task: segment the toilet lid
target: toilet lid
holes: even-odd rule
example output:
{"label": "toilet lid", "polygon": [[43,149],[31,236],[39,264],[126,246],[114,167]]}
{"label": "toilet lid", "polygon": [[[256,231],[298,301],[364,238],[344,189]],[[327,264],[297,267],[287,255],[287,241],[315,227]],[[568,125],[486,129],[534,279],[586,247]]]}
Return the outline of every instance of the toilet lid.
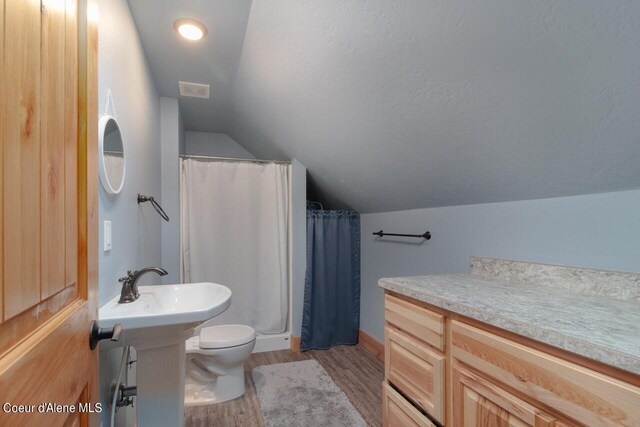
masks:
{"label": "toilet lid", "polygon": [[246,344],[252,341],[257,337],[255,331],[252,327],[244,325],[222,325],[218,326],[213,326],[202,328],[200,331],[199,347],[203,349],[215,349],[231,347]]}

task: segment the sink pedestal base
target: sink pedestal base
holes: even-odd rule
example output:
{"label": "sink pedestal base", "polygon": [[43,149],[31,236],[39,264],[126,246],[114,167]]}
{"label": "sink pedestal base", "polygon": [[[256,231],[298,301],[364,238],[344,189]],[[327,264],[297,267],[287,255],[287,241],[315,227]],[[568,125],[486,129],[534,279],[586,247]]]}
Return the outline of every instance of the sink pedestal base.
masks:
{"label": "sink pedestal base", "polygon": [[185,341],[162,347],[138,350],[136,367],[137,371],[137,416],[138,426],[178,427],[183,425],[184,404],[185,356]]}

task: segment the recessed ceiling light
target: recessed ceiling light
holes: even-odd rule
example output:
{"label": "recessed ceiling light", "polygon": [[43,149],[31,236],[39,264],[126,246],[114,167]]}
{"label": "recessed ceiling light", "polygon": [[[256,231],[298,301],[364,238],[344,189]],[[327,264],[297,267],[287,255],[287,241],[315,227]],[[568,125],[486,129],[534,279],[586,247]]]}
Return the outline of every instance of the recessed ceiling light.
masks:
{"label": "recessed ceiling light", "polygon": [[203,38],[207,35],[207,29],[203,24],[196,20],[187,18],[179,18],[174,23],[174,29],[184,38],[191,41],[195,41],[199,40]]}

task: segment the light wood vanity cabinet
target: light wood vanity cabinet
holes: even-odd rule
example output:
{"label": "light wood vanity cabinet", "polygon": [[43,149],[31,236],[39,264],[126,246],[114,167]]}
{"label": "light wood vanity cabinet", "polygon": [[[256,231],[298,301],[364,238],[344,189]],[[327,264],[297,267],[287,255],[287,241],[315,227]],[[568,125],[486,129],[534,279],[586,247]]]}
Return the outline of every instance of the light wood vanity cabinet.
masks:
{"label": "light wood vanity cabinet", "polygon": [[414,300],[387,292],[385,296],[385,381],[383,385],[383,426],[422,426],[439,425],[455,427],[504,427],[640,426],[640,387],[631,384],[542,351],[541,346],[523,339],[513,340],[493,332],[502,333],[490,327],[491,333],[476,322]]}

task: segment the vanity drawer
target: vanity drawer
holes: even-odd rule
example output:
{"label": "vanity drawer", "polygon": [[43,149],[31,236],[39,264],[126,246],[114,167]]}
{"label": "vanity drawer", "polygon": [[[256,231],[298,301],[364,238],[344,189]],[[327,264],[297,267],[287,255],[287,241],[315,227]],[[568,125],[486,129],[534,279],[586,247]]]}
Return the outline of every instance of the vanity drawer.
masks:
{"label": "vanity drawer", "polygon": [[469,370],[460,366],[454,366],[452,372],[453,404],[453,425],[463,427],[491,426],[532,427],[569,427],[567,424],[553,416],[547,414],[542,410],[516,397],[504,390],[499,386]]}
{"label": "vanity drawer", "polygon": [[382,395],[383,417],[383,427],[437,427],[432,422],[415,408],[387,383],[383,383]]}
{"label": "vanity drawer", "polygon": [[626,426],[640,426],[640,388],[628,384],[575,364],[454,320],[451,327],[452,344],[452,356],[456,359],[528,397],[537,404],[539,403],[590,427],[619,425]]}
{"label": "vanity drawer", "polygon": [[418,406],[428,413],[436,420],[442,423],[444,419],[445,373],[445,356],[396,329],[387,325],[385,332],[385,378]]}
{"label": "vanity drawer", "polygon": [[418,305],[409,302],[392,295],[385,294],[385,321],[444,352],[444,325],[445,321],[443,316]]}

